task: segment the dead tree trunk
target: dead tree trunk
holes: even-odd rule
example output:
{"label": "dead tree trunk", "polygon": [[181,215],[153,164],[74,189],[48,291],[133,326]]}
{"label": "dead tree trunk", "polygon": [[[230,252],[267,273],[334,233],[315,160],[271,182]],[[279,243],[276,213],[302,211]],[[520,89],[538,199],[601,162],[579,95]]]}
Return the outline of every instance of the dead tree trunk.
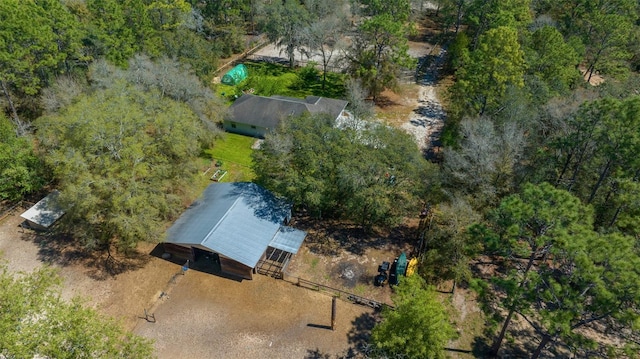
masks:
{"label": "dead tree trunk", "polygon": [[19,118],[18,114],[13,101],[10,95],[7,87],[5,81],[0,80],[0,85],[7,100],[12,114],[12,120],[16,128],[16,134],[21,137],[26,134],[29,126]]}

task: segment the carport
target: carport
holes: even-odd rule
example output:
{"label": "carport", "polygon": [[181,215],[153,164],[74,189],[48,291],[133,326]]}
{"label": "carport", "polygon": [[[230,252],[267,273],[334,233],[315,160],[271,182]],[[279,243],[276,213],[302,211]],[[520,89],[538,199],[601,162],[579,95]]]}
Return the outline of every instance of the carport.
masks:
{"label": "carport", "polygon": [[65,213],[61,206],[59,204],[58,200],[60,193],[56,190],[55,190],[42,199],[26,211],[19,216],[26,220],[24,221],[27,227],[38,230],[49,230]]}
{"label": "carport", "polygon": [[289,227],[282,226],[275,235],[257,266],[257,272],[261,274],[267,275],[278,278],[281,278],[290,260],[298,251],[306,236],[306,232]]}

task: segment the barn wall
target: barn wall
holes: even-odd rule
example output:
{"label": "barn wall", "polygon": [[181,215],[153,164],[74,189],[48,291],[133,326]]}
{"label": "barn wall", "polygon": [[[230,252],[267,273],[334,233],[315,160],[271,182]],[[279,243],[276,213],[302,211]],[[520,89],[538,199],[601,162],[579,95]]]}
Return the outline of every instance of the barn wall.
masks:
{"label": "barn wall", "polygon": [[192,261],[194,260],[193,256],[193,252],[191,247],[187,247],[171,243],[167,243],[163,243],[164,251],[171,254],[172,257],[187,260],[187,259]]}
{"label": "barn wall", "polygon": [[245,279],[252,280],[252,268],[249,267],[233,260],[220,255],[219,258],[220,259],[221,271],[225,273]]}

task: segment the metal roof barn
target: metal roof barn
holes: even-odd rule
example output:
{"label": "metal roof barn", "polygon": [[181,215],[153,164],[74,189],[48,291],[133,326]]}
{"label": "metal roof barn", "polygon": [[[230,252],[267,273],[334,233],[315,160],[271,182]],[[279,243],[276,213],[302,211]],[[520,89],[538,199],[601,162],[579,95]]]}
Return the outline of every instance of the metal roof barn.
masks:
{"label": "metal roof barn", "polygon": [[215,183],[208,186],[201,197],[191,205],[167,232],[167,243],[209,251],[241,264],[247,268],[253,269],[264,256],[266,249],[270,247],[294,254],[298,251],[306,235],[303,231],[284,226],[291,218],[291,205],[255,183],[243,182],[234,183]]}

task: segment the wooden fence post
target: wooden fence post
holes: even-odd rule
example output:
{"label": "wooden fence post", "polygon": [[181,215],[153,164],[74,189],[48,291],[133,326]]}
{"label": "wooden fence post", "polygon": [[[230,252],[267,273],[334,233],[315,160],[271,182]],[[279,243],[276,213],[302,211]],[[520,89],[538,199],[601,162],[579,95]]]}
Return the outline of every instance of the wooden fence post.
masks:
{"label": "wooden fence post", "polygon": [[334,331],[335,331],[336,318],[336,306],[337,298],[338,297],[334,296],[332,298],[332,305],[331,324],[331,330]]}

